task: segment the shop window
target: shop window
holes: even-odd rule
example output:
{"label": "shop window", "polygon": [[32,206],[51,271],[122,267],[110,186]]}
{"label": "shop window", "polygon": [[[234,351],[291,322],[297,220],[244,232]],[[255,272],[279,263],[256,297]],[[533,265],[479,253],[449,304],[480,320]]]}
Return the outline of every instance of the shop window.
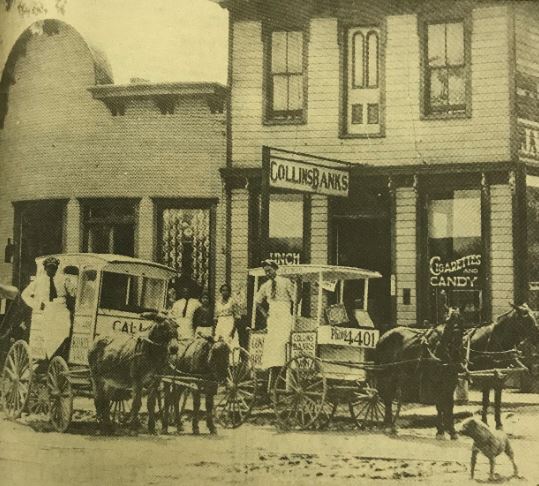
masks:
{"label": "shop window", "polygon": [[443,114],[447,115],[464,114],[467,108],[467,84],[469,73],[466,52],[468,48],[464,21],[437,23],[427,23],[423,40],[424,62],[423,82],[424,90],[424,115],[430,115]]}
{"label": "shop window", "polygon": [[445,316],[445,306],[456,306],[460,308],[467,325],[478,324],[482,321],[483,306],[482,297],[482,281],[483,277],[481,223],[481,195],[479,190],[458,190],[430,197],[428,204],[428,254],[430,319],[432,323],[442,322]]}
{"label": "shop window", "polygon": [[267,103],[266,118],[270,121],[278,121],[289,122],[302,121],[304,112],[304,35],[302,31],[288,30],[273,30],[268,37],[269,62],[267,76]]}
{"label": "shop window", "polygon": [[268,241],[269,257],[277,261],[281,265],[305,263],[305,257],[303,248],[304,224],[304,200],[303,195],[295,194],[270,194],[269,207],[269,237]]}
{"label": "shop window", "polygon": [[159,211],[158,222],[158,260],[163,263],[177,270],[187,286],[196,292],[210,285],[211,241],[210,233],[211,225],[211,213],[209,208],[169,207],[164,207]]}
{"label": "shop window", "polygon": [[94,253],[107,253],[134,256],[135,250],[136,204],[132,202],[108,200],[101,200],[83,203],[83,224],[84,230],[83,251]]}
{"label": "shop window", "polygon": [[380,60],[380,29],[373,27],[354,27],[348,29],[346,33],[346,68],[347,74],[345,94],[346,100],[346,135],[367,135],[380,133],[380,118],[379,114],[380,106],[379,72]]}

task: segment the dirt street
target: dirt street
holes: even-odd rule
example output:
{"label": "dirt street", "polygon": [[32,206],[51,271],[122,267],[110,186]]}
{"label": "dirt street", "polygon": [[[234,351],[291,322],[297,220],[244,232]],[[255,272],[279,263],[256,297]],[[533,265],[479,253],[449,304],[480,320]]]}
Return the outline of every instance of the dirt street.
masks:
{"label": "dirt street", "polygon": [[[62,434],[47,432],[44,423],[34,420],[14,423],[3,419],[0,423],[0,485],[93,485],[110,484],[119,485],[214,484],[340,484],[373,484],[377,485],[404,484],[457,484],[461,486],[486,482],[488,474],[488,463],[480,456],[477,472],[477,483],[467,480],[471,443],[466,437],[456,441],[435,441],[433,428],[403,428],[398,437],[354,431],[344,420],[325,432],[293,432],[281,433],[259,420],[235,430],[219,430],[219,436],[208,436],[203,426],[201,436],[191,436],[188,423],[184,434],[153,437],[148,435],[105,437],[97,436],[91,422],[83,420],[75,423],[70,433]],[[505,457],[498,460],[499,482],[510,484],[539,484],[538,447],[536,422],[539,418],[539,407],[529,406],[506,414],[506,429],[510,434],[523,479],[508,479],[512,469]]]}

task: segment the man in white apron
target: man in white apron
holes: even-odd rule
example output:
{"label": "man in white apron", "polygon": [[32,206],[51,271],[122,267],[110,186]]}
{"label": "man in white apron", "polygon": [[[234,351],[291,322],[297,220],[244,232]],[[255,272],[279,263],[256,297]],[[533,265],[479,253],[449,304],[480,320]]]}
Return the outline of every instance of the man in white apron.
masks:
{"label": "man in white apron", "polygon": [[66,340],[69,336],[71,323],[70,312],[66,305],[66,293],[65,278],[57,273],[60,263],[56,257],[48,257],[43,262],[44,272],[40,272],[22,293],[22,298],[27,305],[32,308],[32,325],[35,331],[40,328],[44,352],[49,359],[59,353],[67,358]]}
{"label": "man in white apron", "polygon": [[[293,323],[291,308],[294,301],[294,288],[292,282],[288,279],[277,275],[278,266],[275,261],[267,259],[262,262],[262,266],[268,279],[261,286],[256,295],[256,303],[259,311],[267,317],[267,330],[262,357],[261,368],[270,370],[269,390],[271,389],[281,367],[285,365],[286,359],[286,345],[289,341]],[[269,308],[267,315],[264,309],[260,307],[263,302],[267,302]]]}
{"label": "man in white apron", "polygon": [[174,303],[170,312],[171,317],[175,320],[179,327],[178,331],[180,339],[190,339],[195,336],[195,332],[193,324],[193,319],[195,311],[202,305],[199,300],[191,297],[190,290],[186,287],[182,287],[180,290],[180,299]]}

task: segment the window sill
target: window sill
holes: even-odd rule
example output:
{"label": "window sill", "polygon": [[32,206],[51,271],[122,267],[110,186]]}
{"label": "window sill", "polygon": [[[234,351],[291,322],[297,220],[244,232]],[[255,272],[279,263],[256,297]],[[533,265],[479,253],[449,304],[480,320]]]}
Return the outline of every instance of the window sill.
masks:
{"label": "window sill", "polygon": [[274,120],[270,119],[266,119],[264,120],[263,121],[263,125],[266,126],[292,125],[304,125],[307,123],[305,119],[285,120],[280,120],[276,119]]}
{"label": "window sill", "polygon": [[339,135],[339,139],[345,139],[343,140],[352,139],[368,139],[385,138],[385,133],[369,134],[350,134],[342,133]]}
{"label": "window sill", "polygon": [[424,121],[433,120],[442,120],[465,119],[469,119],[472,117],[471,113],[452,113],[451,114],[445,113],[423,114],[421,114],[420,119]]}

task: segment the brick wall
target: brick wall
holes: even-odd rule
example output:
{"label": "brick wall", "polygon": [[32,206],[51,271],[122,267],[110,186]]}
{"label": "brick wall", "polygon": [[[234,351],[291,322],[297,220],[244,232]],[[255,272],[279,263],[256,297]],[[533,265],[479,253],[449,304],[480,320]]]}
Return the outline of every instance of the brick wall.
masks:
{"label": "brick wall", "polygon": [[[96,84],[95,60],[84,39],[71,27],[61,23],[60,32],[54,35],[32,35],[26,45],[25,53],[17,59],[14,69],[15,84],[9,86],[8,111],[0,137],[0,247],[13,235],[13,201],[65,198],[72,201],[68,209],[66,249],[77,251],[80,244],[79,223],[76,218],[76,199],[87,197],[137,197],[143,201],[138,239],[140,254],[145,257],[153,255],[152,198],[222,198],[222,184],[218,169],[226,164],[226,114],[212,114],[204,97],[180,97],[173,115],[162,115],[150,97],[128,101],[125,116],[113,116],[103,102],[94,99],[87,88]],[[224,257],[222,253],[223,237],[221,228],[217,235],[217,281],[223,279]],[[0,281],[10,281],[11,265],[0,264]],[[217,227],[224,224],[223,211],[219,208]]]}

